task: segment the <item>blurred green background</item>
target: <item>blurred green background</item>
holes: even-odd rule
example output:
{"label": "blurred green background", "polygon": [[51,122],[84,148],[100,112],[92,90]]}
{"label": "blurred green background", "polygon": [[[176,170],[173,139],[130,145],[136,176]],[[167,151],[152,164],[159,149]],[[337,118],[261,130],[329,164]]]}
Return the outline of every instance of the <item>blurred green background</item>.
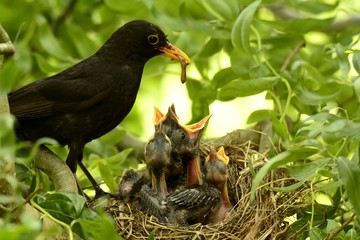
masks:
{"label": "blurred green background", "polygon": [[[211,113],[212,117],[206,131],[205,138],[221,136],[235,129],[249,127],[264,121],[272,121],[272,147],[268,154],[269,162],[254,178],[253,196],[264,175],[275,168],[284,168],[300,183],[311,185],[312,196],[321,195],[321,199],[316,197],[306,198],[307,204],[294,219],[290,230],[301,239],[325,239],[328,235],[335,239],[358,239],[359,231],[360,198],[359,194],[360,174],[359,146],[360,138],[360,43],[360,1],[356,0],[221,0],[136,0],[132,1],[116,0],[1,0],[0,5],[0,23],[8,33],[16,49],[15,55],[4,63],[0,71],[0,97],[19,87],[61,71],[95,52],[118,27],[131,20],[145,19],[161,27],[168,36],[169,41],[188,54],[193,63],[187,67],[187,83],[183,86],[180,81],[180,64],[161,56],[151,59],[146,65],[137,100],[131,112],[121,124],[125,130],[134,134],[144,142],[153,134],[153,106],[158,106],[164,113],[173,102],[182,122],[193,123]],[[116,146],[125,132],[120,127],[105,136],[88,144],[85,151],[86,163],[98,181],[104,181],[111,191],[115,192],[119,177],[125,169],[138,166],[129,149],[120,150]],[[8,116],[2,116],[0,123],[0,159],[16,159],[18,176],[30,188],[36,175],[31,162],[16,155],[21,145],[15,141],[13,134],[13,123]],[[67,149],[52,147],[61,158],[66,158]],[[45,190],[53,190],[50,180],[44,180]],[[79,171],[80,182],[84,186],[90,185]],[[104,173],[110,173],[112,178],[105,179]],[[35,225],[35,235],[42,231]],[[330,234],[339,229],[335,236]]]}
{"label": "blurred green background", "polygon": [[[204,48],[214,34],[225,41],[230,39],[230,26],[218,26],[226,29],[213,32],[213,28],[219,23],[207,23],[206,29],[201,27],[202,22],[213,19],[212,11],[208,12],[207,2],[183,1],[131,1],[109,1],[75,1],[74,6],[61,23],[56,23],[71,1],[2,1],[0,21],[14,43],[16,50],[16,55],[0,74],[1,80],[8,82],[1,88],[6,92],[31,82],[56,73],[70,66],[95,52],[117,28],[128,21],[136,19],[145,19],[159,25],[168,35],[169,40],[188,54],[192,60],[201,64],[201,75],[195,63],[187,67],[188,77],[205,85],[218,71],[231,65],[229,57],[219,46],[213,50],[211,45]],[[136,103],[130,114],[121,125],[145,141],[151,136],[153,129],[152,124],[153,106],[157,106],[165,112],[171,103],[175,103],[178,114],[184,122],[191,122],[192,116],[191,102],[186,87],[180,83],[180,64],[172,62],[165,58],[158,57],[151,60],[146,66],[142,83]],[[259,97],[249,97],[249,99],[237,99],[231,102],[223,102],[215,101],[211,95],[209,100],[199,99],[199,105],[208,105],[208,101],[214,102],[210,105],[210,111],[213,115],[205,136],[211,137],[220,136],[237,128],[246,127],[246,118],[254,110],[271,106],[271,103],[266,103],[263,94]],[[199,113],[193,120],[198,120],[207,114],[206,110],[193,110]],[[239,11],[240,5],[235,9],[231,9],[224,5],[226,11],[233,11],[231,19],[235,20],[236,15],[235,11]],[[187,22],[187,17],[195,18],[195,23]],[[241,105],[241,112],[235,109]],[[213,54],[217,56],[210,59]],[[218,35],[224,33],[223,37]]]}

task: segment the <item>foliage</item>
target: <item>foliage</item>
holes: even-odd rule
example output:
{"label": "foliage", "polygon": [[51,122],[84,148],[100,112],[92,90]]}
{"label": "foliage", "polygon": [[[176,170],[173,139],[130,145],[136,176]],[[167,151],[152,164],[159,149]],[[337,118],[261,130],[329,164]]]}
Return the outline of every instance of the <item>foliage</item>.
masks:
{"label": "foliage", "polygon": [[[17,87],[57,72],[92,54],[116,28],[131,19],[143,18],[158,24],[169,36],[169,40],[188,54],[193,62],[188,75],[187,90],[192,103],[192,123],[210,112],[210,105],[216,101],[226,101],[266,92],[266,99],[273,102],[273,108],[254,111],[248,118],[248,124],[254,124],[266,120],[272,120],[274,129],[273,143],[268,162],[255,176],[253,184],[253,198],[264,175],[275,168],[284,168],[301,183],[310,185],[313,192],[306,206],[295,214],[290,230],[300,238],[321,239],[326,237],[334,239],[356,239],[360,232],[352,213],[360,214],[359,178],[360,84],[359,19],[356,15],[360,6],[357,0],[350,1],[248,0],[179,0],[175,1],[155,0],[137,0],[132,4],[116,0],[94,1],[77,0],[73,9],[66,11],[68,4],[73,1],[48,0],[34,1],[4,1],[0,3],[1,12],[0,21],[15,43],[16,53],[0,70],[0,96]],[[136,167],[136,163],[127,160],[132,157],[129,149],[121,152],[114,146],[122,137],[124,131],[117,129],[108,135],[90,143],[86,149],[87,164],[98,179],[102,178],[112,191],[116,191],[116,179],[125,168]],[[163,73],[172,71],[164,59],[158,58],[149,62],[146,69],[139,99],[151,96],[159,100],[157,90],[164,79]],[[149,107],[145,101],[139,100],[131,114],[123,124],[128,129],[144,130],[140,123],[142,108]],[[15,230],[17,234],[23,233],[32,236],[40,233],[37,225],[24,220]],[[16,147],[8,148],[9,142],[1,141],[0,156],[14,156]],[[86,221],[87,217],[75,216],[71,220],[59,219],[68,223],[79,217],[80,226],[89,224],[96,229],[102,229]],[[17,175],[31,185],[34,174]],[[274,191],[292,191],[298,184],[286,189],[274,189]],[[66,153],[61,149],[53,148],[63,158]],[[56,209],[56,204],[49,204],[48,213]],[[81,175],[81,185],[89,185]],[[63,204],[72,204],[65,197]],[[97,236],[94,231],[85,236]],[[52,185],[48,184],[46,190],[52,190]],[[32,168],[31,164],[25,163],[26,168]],[[12,139],[9,146],[16,146]],[[9,226],[9,222],[5,220],[4,226]],[[242,106],[233,111],[241,111]]]}

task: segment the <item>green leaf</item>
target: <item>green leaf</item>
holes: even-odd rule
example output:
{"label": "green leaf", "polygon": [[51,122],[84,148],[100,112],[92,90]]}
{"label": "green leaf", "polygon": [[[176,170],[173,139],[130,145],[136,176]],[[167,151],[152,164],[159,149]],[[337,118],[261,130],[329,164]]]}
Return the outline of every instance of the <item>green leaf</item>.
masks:
{"label": "green leaf", "polygon": [[59,193],[48,194],[44,196],[44,198],[37,197],[38,204],[53,216],[59,220],[69,224],[80,216],[86,200],[84,197],[76,193],[64,192],[57,192]]}
{"label": "green leaf", "polygon": [[99,171],[100,169],[101,176],[105,183],[108,187],[109,188],[111,193],[115,193],[117,189],[115,180],[113,176],[112,175],[111,170],[109,166],[110,165],[106,165],[101,162],[100,162],[98,166],[99,166]]}
{"label": "green leaf", "polygon": [[300,181],[305,181],[309,180],[315,176],[320,170],[324,169],[327,165],[331,159],[329,158],[324,158],[322,159],[317,159],[316,161],[312,161],[300,164],[292,165],[286,167],[286,168],[291,175],[295,178]]}
{"label": "green leaf", "polygon": [[313,105],[311,106],[316,106],[320,104],[323,104],[328,101],[334,99],[340,94],[342,89],[338,87],[338,88],[331,87],[333,88],[333,92],[332,93],[324,94],[324,89],[321,90],[321,92],[317,92],[313,90],[310,90],[301,86],[299,86],[298,96],[300,97],[304,104]]}
{"label": "green leaf", "polygon": [[353,207],[356,213],[360,218],[360,197],[358,189],[359,189],[360,183],[360,169],[358,165],[351,161],[343,157],[339,157],[337,160],[337,164],[339,171],[340,176],[343,183],[345,187],[346,193],[349,199],[349,200]]}
{"label": "green leaf", "polygon": [[326,239],[327,234],[322,230],[318,228],[312,228],[309,233],[309,236],[311,240],[322,240]]}
{"label": "green leaf", "polygon": [[356,165],[360,167],[360,149],[359,144],[354,151],[354,154],[351,160],[356,163]]}
{"label": "green leaf", "polygon": [[359,75],[360,73],[360,53],[359,51],[355,51],[357,52],[354,52],[352,61],[354,69],[356,70]]}
{"label": "green leaf", "polygon": [[122,240],[123,238],[116,232],[115,228],[114,223],[110,217],[103,213],[100,213],[100,215],[96,215],[91,217],[84,217],[80,219],[78,221],[82,227],[86,232],[91,234],[91,239],[107,239]]}
{"label": "green leaf", "polygon": [[212,84],[216,89],[221,87],[233,80],[237,78],[237,75],[236,75],[231,67],[227,67],[229,68],[224,68],[217,72],[214,76],[212,80]]}
{"label": "green leaf", "polygon": [[271,190],[278,192],[292,192],[294,191],[303,185],[305,181],[302,181],[298,182],[294,184],[288,186],[282,187],[267,187]]}
{"label": "green leaf", "polygon": [[129,4],[129,3],[125,1],[111,0],[106,0],[103,2],[107,5],[106,6],[115,11],[122,13],[135,13],[139,14],[139,12],[143,12],[146,10],[147,6],[145,3],[147,1],[133,1],[132,4]]}
{"label": "green leaf", "polygon": [[352,84],[357,98],[360,102],[360,77],[355,77],[353,80],[353,84]]}
{"label": "green leaf", "polygon": [[197,56],[198,58],[202,59],[206,59],[210,57],[220,51],[223,47],[225,42],[223,39],[219,39],[211,38],[204,46],[201,50]]}
{"label": "green leaf", "polygon": [[155,240],[156,232],[157,232],[157,228],[154,228],[149,235],[148,240]]}
{"label": "green leaf", "polygon": [[285,21],[267,21],[263,20],[263,22],[279,30],[288,34],[302,35],[308,32],[313,31],[321,31],[328,27],[334,20],[334,18],[321,19],[311,18],[295,18],[297,19],[293,19]]}
{"label": "green leaf", "polygon": [[237,97],[243,97],[257,94],[269,89],[277,83],[280,78],[278,77],[265,77],[261,78],[244,80],[238,79],[230,82],[221,88],[220,88],[218,92],[217,99],[218,99],[222,101],[228,101],[233,99]]}
{"label": "green leaf", "polygon": [[303,148],[296,151],[287,151],[283,152],[276,156],[270,159],[259,171],[256,175],[253,181],[251,192],[251,200],[252,202],[255,198],[256,190],[257,190],[266,174],[272,170],[280,166],[282,166],[288,163],[304,159],[316,153],[317,151],[316,149],[310,148]]}
{"label": "green leaf", "polygon": [[350,230],[346,232],[345,236],[345,240],[358,240],[358,235],[355,229],[350,229]]}
{"label": "green leaf", "polygon": [[339,5],[340,1],[335,1],[330,3],[330,4],[325,2],[319,1],[306,1],[299,4],[298,3],[297,7],[299,11],[303,10],[314,14],[320,14],[324,12],[332,11],[333,10]]}
{"label": "green leaf", "polygon": [[235,48],[245,52],[250,53],[252,52],[250,45],[250,28],[252,20],[257,9],[261,2],[261,0],[256,0],[242,11],[236,20],[234,24],[232,29],[231,36],[232,43]]}
{"label": "green leaf", "polygon": [[34,56],[37,64],[41,71],[46,74],[54,74],[67,68],[71,66],[73,64],[70,62],[65,63],[60,63],[57,61],[49,61],[49,59],[45,59],[41,54],[35,53],[34,52]]}
{"label": "green leaf", "polygon": [[239,50],[233,48],[230,54],[231,66],[232,69],[235,74],[240,78],[245,79],[249,79],[250,77],[250,73],[251,69],[253,69],[258,65],[258,61],[255,58],[255,57],[249,54],[243,52]]}
{"label": "green leaf", "polygon": [[335,230],[339,228],[340,226],[340,224],[334,220],[332,219],[327,219],[326,232],[329,233],[330,233]]}
{"label": "green leaf", "polygon": [[232,19],[236,18],[238,15],[240,10],[239,7],[239,2],[236,0],[225,0],[225,1],[230,8],[232,12]]}
{"label": "green leaf", "polygon": [[58,41],[53,34],[50,29],[50,27],[44,17],[40,15],[37,15],[36,20],[36,21],[38,25],[38,35],[36,36],[39,43],[43,50],[47,52],[50,55],[62,60],[69,61],[69,54],[63,50]]}
{"label": "green leaf", "polygon": [[257,123],[263,121],[263,120],[267,120],[271,119],[276,116],[275,112],[271,110],[266,109],[262,109],[260,110],[259,110],[252,112],[249,116],[247,120],[247,124]]}
{"label": "green leaf", "polygon": [[349,73],[350,69],[350,65],[348,57],[347,53],[346,55],[346,50],[348,50],[339,43],[335,45],[335,49],[337,54],[337,58],[336,58],[340,67],[342,75],[340,76],[344,79],[346,79]]}
{"label": "green leaf", "polygon": [[221,21],[232,20],[235,16],[232,11],[231,6],[228,5],[226,1],[210,0],[200,0],[200,2],[205,9],[212,15]]}
{"label": "green leaf", "polygon": [[275,131],[282,139],[287,140],[288,140],[290,135],[288,130],[286,122],[282,122],[277,118],[274,116],[273,115],[272,120],[273,127]]}

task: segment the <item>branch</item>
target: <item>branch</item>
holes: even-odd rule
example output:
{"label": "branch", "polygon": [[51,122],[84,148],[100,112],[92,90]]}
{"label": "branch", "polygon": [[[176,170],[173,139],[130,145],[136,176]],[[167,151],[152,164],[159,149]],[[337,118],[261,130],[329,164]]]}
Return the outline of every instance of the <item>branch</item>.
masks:
{"label": "branch", "polygon": [[136,158],[140,159],[144,159],[145,142],[144,142],[139,139],[134,135],[132,133],[126,132],[124,136],[122,138],[120,142],[116,144],[116,146],[119,151],[123,150],[127,148],[131,148],[133,149],[132,153]]}
{"label": "branch", "polygon": [[304,40],[302,40],[295,48],[290,54],[285,61],[281,67],[280,71],[282,72],[285,71],[290,64],[291,61],[296,55],[300,50],[302,48],[306,46],[306,44]]}
{"label": "branch", "polygon": [[[4,157],[0,157],[0,169],[2,169],[2,174],[4,174],[0,179],[0,193],[6,196],[15,196],[15,190],[6,177],[7,176],[15,177],[15,160],[11,158],[7,159]],[[4,60],[13,55],[15,51],[14,47],[10,40],[8,35],[0,24],[0,54],[4,55]],[[0,96],[0,114],[9,114],[9,106],[7,96]],[[6,204],[0,203],[0,218],[6,211],[6,209],[11,209],[15,207],[13,203]],[[3,145],[0,138],[0,147]],[[2,63],[0,63],[0,68],[2,67]]]}
{"label": "branch", "polygon": [[0,114],[5,113],[9,113],[9,107],[8,100],[6,96],[5,96],[1,98],[0,96]]}
{"label": "branch", "polygon": [[[0,54],[5,56],[5,59],[11,56],[15,53],[15,49],[7,33],[3,28],[1,24],[0,25]],[[1,68],[1,64],[0,66]]]}
{"label": "branch", "polygon": [[338,228],[331,232],[329,234],[327,239],[330,240],[335,239],[336,236],[342,231],[352,222],[356,215],[357,214],[353,214],[350,218],[345,221],[344,224],[343,224]]}
{"label": "branch", "polygon": [[[286,5],[282,4],[268,4],[270,5],[266,5],[266,8],[273,12],[276,17],[281,20],[282,20],[305,19],[306,17],[298,11]],[[359,27],[360,23],[360,15],[355,15],[357,16],[352,16],[347,19],[335,22],[332,23],[329,27],[322,29],[317,29],[320,31],[327,33],[334,33],[343,32],[349,28],[355,27]]]}
{"label": "branch", "polygon": [[324,32],[331,33],[342,32],[349,28],[355,27],[359,27],[360,23],[360,16],[356,15],[358,16],[353,16],[341,21],[335,22],[332,23],[329,27],[324,30]]}
{"label": "branch", "polygon": [[71,192],[78,192],[76,181],[74,175],[64,161],[51,151],[47,147],[41,146],[38,151],[35,157],[35,165],[47,174],[52,180],[54,182],[56,191]]}
{"label": "branch", "polygon": [[241,145],[246,143],[250,141],[252,145],[258,146],[260,142],[260,133],[258,130],[252,129],[238,129],[229,133],[224,136],[217,138],[209,139],[205,140],[205,142],[210,144],[231,145]]}
{"label": "branch", "polygon": [[52,29],[53,33],[56,33],[58,29],[58,28],[65,20],[73,11],[75,8],[77,1],[78,0],[70,0],[70,1],[64,10],[54,21],[52,25]]}

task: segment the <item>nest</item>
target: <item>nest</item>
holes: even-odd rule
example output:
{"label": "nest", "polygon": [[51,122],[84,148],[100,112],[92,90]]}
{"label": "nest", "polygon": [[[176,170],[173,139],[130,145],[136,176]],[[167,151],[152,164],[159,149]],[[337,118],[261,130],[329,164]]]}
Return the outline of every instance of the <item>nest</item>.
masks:
{"label": "nest", "polygon": [[[231,145],[225,146],[225,152],[229,156],[230,160],[228,167],[228,187],[229,195],[233,208],[224,221],[216,224],[208,225],[197,224],[185,227],[163,225],[154,217],[144,213],[128,204],[120,200],[110,199],[107,204],[106,210],[113,218],[117,226],[117,230],[121,236],[127,239],[148,239],[149,235],[153,235],[155,239],[288,239],[287,232],[289,225],[285,218],[294,214],[294,209],[301,204],[305,186],[290,193],[278,192],[271,191],[267,186],[280,187],[288,186],[295,183],[295,180],[288,175],[284,169],[278,169],[268,174],[263,180],[263,185],[258,189],[256,198],[254,202],[250,202],[250,198],[251,186],[253,178],[250,171],[249,164],[251,160],[255,171],[262,167],[267,161],[266,157],[255,150],[248,144],[242,145]],[[209,150],[208,145],[203,144],[201,148],[202,154],[202,158],[206,156]]]}

